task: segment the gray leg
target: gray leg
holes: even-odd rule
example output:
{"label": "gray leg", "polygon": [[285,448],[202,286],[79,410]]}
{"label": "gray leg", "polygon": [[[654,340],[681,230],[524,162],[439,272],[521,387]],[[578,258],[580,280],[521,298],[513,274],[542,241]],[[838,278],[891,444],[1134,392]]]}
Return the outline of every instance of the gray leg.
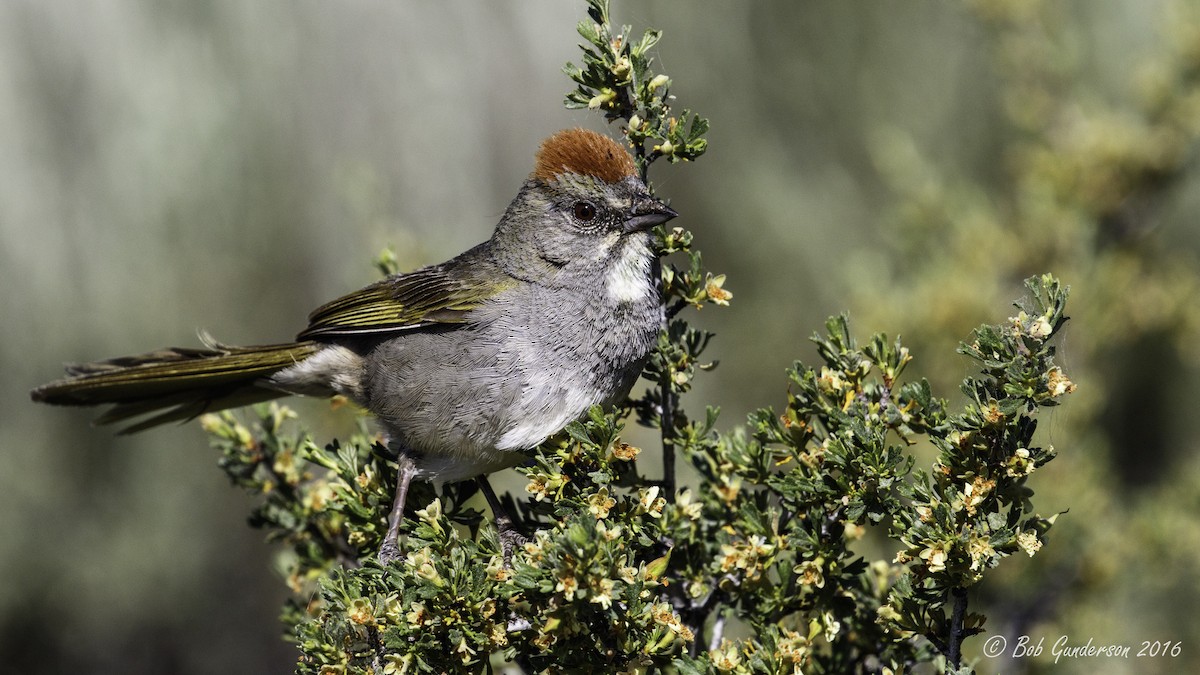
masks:
{"label": "gray leg", "polygon": [[529,540],[517,530],[511,517],[498,498],[485,476],[480,476],[476,479],[493,513],[498,533],[498,537],[501,544],[504,563],[506,567],[510,565],[514,547],[525,543]]}
{"label": "gray leg", "polygon": [[396,491],[389,518],[387,531],[379,552],[379,560],[385,565],[392,563],[400,558],[400,550],[398,541],[400,528],[404,518],[404,507],[409,486],[416,473],[416,467],[413,461],[405,454],[401,453],[398,460],[399,468]]}

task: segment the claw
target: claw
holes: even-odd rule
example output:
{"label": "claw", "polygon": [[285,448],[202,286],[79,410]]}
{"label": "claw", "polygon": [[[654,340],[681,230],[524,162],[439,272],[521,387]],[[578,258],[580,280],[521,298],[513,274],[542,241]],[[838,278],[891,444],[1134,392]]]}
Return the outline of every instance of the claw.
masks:
{"label": "claw", "polygon": [[402,556],[402,552],[395,541],[385,541],[381,546],[378,555],[380,563],[384,566],[388,566],[400,560]]}
{"label": "claw", "polygon": [[506,569],[511,568],[511,559],[516,546],[520,546],[529,541],[529,538],[522,534],[515,525],[513,520],[500,501],[484,476],[479,476],[477,481],[493,513],[501,547],[504,565]]}

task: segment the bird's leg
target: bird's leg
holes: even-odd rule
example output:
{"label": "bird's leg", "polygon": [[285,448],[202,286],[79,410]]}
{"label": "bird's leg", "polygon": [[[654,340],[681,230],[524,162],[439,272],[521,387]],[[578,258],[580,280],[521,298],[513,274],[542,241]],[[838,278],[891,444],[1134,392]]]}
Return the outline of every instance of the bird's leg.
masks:
{"label": "bird's leg", "polygon": [[404,517],[404,507],[409,486],[416,473],[416,465],[406,453],[400,452],[398,459],[398,473],[397,486],[391,511],[389,515],[388,528],[380,548],[379,555],[380,562],[386,565],[400,559],[399,533]]}
{"label": "bird's leg", "polygon": [[529,539],[518,531],[511,516],[499,499],[487,480],[486,476],[478,476],[477,481],[493,513],[500,543],[505,567],[510,565],[514,547],[525,543]]}

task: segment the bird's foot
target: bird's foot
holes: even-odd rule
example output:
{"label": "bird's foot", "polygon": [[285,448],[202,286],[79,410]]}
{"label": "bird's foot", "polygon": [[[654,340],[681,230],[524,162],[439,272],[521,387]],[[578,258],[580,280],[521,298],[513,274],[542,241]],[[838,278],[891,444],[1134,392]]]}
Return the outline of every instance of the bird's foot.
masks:
{"label": "bird's foot", "polygon": [[403,555],[397,540],[385,540],[381,546],[378,555],[380,563],[385,567],[400,560]]}
{"label": "bird's foot", "polygon": [[504,566],[506,568],[511,568],[511,564],[513,553],[517,549],[532,540],[518,531],[511,524],[507,527],[498,527],[498,538],[500,543]]}

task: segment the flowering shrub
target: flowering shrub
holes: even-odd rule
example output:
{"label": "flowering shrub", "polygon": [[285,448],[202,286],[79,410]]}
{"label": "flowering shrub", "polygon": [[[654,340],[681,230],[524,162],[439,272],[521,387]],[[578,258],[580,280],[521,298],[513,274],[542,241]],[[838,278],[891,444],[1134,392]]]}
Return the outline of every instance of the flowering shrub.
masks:
{"label": "flowering shrub", "polygon": [[[231,480],[263,498],[251,521],[285,546],[283,565],[293,593],[282,616],[300,650],[299,673],[480,672],[501,661],[535,672],[727,672],[746,673],[900,671],[928,661],[949,671],[962,668],[961,643],[982,628],[984,616],[967,612],[968,591],[1007,555],[1038,552],[1056,516],[1035,511],[1028,477],[1056,455],[1035,440],[1037,410],[1057,404],[1076,387],[1054,361],[1053,340],[1065,321],[1066,288],[1049,275],[1027,279],[1028,294],[1007,322],[979,327],[959,349],[979,370],[963,382],[964,403],[955,410],[922,379],[903,377],[913,357],[900,342],[878,334],[859,344],[845,316],[828,320],[825,334],[814,337],[822,363],[789,369],[786,407],[753,412],[745,427],[721,433],[715,408],[692,420],[678,404],[698,373],[710,367],[701,357],[711,337],[678,317],[689,306],[729,304],[724,276],[706,272],[686,230],[659,228],[658,250],[686,258],[685,266],[663,263],[663,283],[670,320],[643,375],[652,386],[614,411],[597,410],[536,450],[518,471],[526,478],[525,494],[505,497],[530,539],[506,560],[492,524],[476,508],[474,483],[447,485],[439,496],[428,485],[414,485],[407,502],[421,507],[406,520],[405,558],[385,567],[376,558],[395,487],[395,461],[364,424],[353,438],[320,446],[278,405],[259,406],[248,422],[228,412],[202,418]],[[655,159],[694,160],[704,152],[707,122],[688,111],[672,116],[669,77],[651,72],[648,51],[661,35],[650,30],[636,43],[610,26],[607,1],[589,0],[589,20],[581,23],[585,65],[565,69],[576,85],[567,105],[595,108],[621,124],[644,176]],[[661,432],[662,451],[644,451],[621,440],[630,419]],[[676,486],[675,455],[690,461],[700,479],[693,485]],[[662,459],[663,479],[645,478],[642,467],[649,458]]]}

